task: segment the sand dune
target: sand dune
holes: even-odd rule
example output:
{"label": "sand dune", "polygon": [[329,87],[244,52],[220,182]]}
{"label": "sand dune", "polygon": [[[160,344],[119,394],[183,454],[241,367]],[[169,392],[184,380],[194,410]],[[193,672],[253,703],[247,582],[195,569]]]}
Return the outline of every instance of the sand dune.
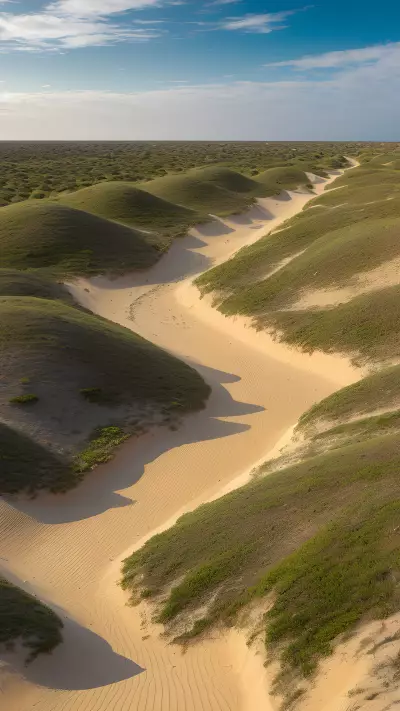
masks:
{"label": "sand dune", "polygon": [[[257,702],[246,693],[251,679],[258,678],[261,667],[240,636],[222,635],[190,649],[185,655],[162,639],[143,608],[127,608],[125,594],[116,585],[121,559],[149,535],[176,519],[178,514],[218,495],[235,481],[242,483],[254,465],[265,456],[310,405],[359,377],[346,361],[326,356],[307,356],[284,348],[263,334],[253,333],[245,322],[226,319],[201,300],[190,283],[195,275],[232,255],[239,248],[254,241],[303,208],[312,195],[294,191],[275,198],[261,200],[248,213],[225,220],[216,219],[191,231],[188,237],[174,243],[170,251],[151,270],[112,281],[104,277],[76,281],[69,289],[82,304],[99,314],[131,328],[195,366],[213,388],[206,410],[187,417],[178,432],[161,428],[123,446],[113,461],[94,470],[77,489],[63,496],[41,496],[32,501],[11,500],[0,503],[1,564],[5,573],[16,576],[24,587],[50,603],[65,620],[65,643],[49,658],[41,658],[24,671],[11,656],[0,677],[1,709],[12,711],[129,711],[237,711],[256,708]],[[269,704],[263,685],[258,685],[257,699]],[[315,191],[320,192],[327,183],[318,183]]]}

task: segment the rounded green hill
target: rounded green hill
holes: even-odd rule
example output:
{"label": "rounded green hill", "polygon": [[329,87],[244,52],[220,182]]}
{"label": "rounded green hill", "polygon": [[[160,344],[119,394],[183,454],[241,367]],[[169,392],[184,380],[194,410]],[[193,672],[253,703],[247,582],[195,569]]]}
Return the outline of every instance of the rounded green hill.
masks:
{"label": "rounded green hill", "polygon": [[76,209],[46,201],[27,201],[0,209],[0,247],[2,258],[2,266],[20,269],[50,268],[62,274],[75,273],[98,273],[106,270],[117,271],[148,267],[157,260],[158,254],[156,248],[147,241],[145,235],[139,231]]}
{"label": "rounded green hill", "polygon": [[21,271],[14,269],[0,269],[0,296],[30,296],[48,299],[58,299],[70,303],[73,301],[69,293],[62,284],[57,283],[41,275],[31,272]]}
{"label": "rounded green hill", "polygon": [[163,199],[147,192],[130,183],[117,181],[115,182],[103,182],[59,197],[59,202],[70,207],[82,210],[101,217],[145,229],[162,232],[168,235],[174,235],[185,232],[188,228],[199,220],[199,215],[191,210]]}
{"label": "rounded green hill", "polygon": [[42,489],[63,491],[77,484],[82,472],[111,457],[112,450],[130,434],[141,432],[154,422],[176,422],[184,412],[203,408],[210,391],[209,387],[195,370],[160,348],[127,329],[57,301],[26,297],[0,297],[0,367],[5,384],[0,397],[0,419],[8,424],[0,429],[0,448],[3,454],[0,478],[0,493],[15,493],[24,489],[32,493]]}
{"label": "rounded green hill", "polygon": [[225,215],[243,211],[251,205],[252,199],[248,197],[231,191],[212,182],[205,180],[202,169],[181,175],[168,175],[142,184],[143,189],[152,194],[190,209],[206,214]]}

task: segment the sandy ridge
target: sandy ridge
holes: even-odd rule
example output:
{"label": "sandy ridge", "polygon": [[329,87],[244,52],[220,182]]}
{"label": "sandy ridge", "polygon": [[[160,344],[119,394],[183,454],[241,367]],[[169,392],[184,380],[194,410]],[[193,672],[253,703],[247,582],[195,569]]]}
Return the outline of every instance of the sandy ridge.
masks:
{"label": "sandy ridge", "polygon": [[[188,237],[175,243],[167,255],[148,272],[110,281],[103,277],[75,282],[70,289],[78,300],[93,311],[129,327],[196,366],[213,388],[206,410],[188,417],[177,433],[161,428],[123,446],[114,460],[92,472],[78,489],[58,498],[43,495],[34,501],[3,501],[0,505],[0,562],[5,573],[20,581],[22,586],[48,601],[65,619],[65,643],[49,658],[40,658],[24,672],[13,657],[0,675],[0,707],[10,711],[110,711],[182,711],[237,711],[248,708],[244,680],[254,673],[253,661],[242,639],[232,655],[231,639],[220,636],[181,655],[179,649],[166,645],[142,610],[127,608],[125,595],[115,585],[120,558],[152,532],[175,518],[178,512],[192,508],[232,486],[232,481],[250,471],[291,427],[306,408],[359,376],[348,363],[328,356],[312,357],[295,353],[249,331],[248,324],[226,319],[199,300],[190,283],[197,274],[231,256],[239,247],[252,242],[303,208],[312,195],[298,191],[259,201],[248,213],[225,220],[216,220],[192,230]],[[320,192],[326,183],[317,183],[315,192]]]}

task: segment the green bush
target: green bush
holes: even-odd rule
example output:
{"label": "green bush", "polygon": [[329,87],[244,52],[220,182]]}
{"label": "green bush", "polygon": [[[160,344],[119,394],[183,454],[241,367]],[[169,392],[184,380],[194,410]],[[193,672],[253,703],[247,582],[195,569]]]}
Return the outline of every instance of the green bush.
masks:
{"label": "green bush", "polygon": [[11,398],[9,402],[12,404],[33,404],[38,402],[39,398],[37,395],[30,393],[29,394],[25,394]]}

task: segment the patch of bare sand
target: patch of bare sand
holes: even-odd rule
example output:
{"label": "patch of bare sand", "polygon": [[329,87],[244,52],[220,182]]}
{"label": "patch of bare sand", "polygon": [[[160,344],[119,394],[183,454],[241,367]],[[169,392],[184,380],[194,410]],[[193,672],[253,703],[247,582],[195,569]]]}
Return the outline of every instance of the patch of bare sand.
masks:
{"label": "patch of bare sand", "polygon": [[115,584],[119,576],[121,556],[177,517],[177,513],[215,497],[268,452],[305,409],[341,386],[357,379],[360,375],[344,361],[324,356],[318,358],[290,351],[239,323],[215,313],[190,287],[193,277],[256,239],[302,209],[312,195],[296,191],[261,202],[244,215],[199,226],[187,238],[177,241],[160,262],[147,272],[113,280],[102,278],[78,281],[70,287],[76,298],[96,313],[131,328],[195,366],[212,386],[212,394],[205,411],[188,416],[178,431],[161,428],[122,446],[114,460],[90,473],[79,488],[61,497],[43,495],[32,501],[7,500],[0,503],[0,554],[5,574],[16,574],[28,589],[49,602],[65,621],[65,641],[50,658],[41,657],[25,670],[17,668],[2,700],[8,711],[106,711],[110,710],[165,711],[254,711],[254,703],[249,706],[248,687],[240,655],[231,655],[229,642],[222,636],[194,646],[185,654],[164,641],[138,609],[126,607],[126,598]]}
{"label": "patch of bare sand", "polygon": [[321,289],[305,292],[295,304],[291,305],[289,310],[305,310],[313,308],[320,308],[332,306],[349,301],[356,296],[399,284],[400,282],[400,257],[397,257],[392,260],[385,262],[374,269],[358,275],[351,280],[348,286],[336,289]]}
{"label": "patch of bare sand", "polygon": [[355,711],[366,707],[371,711],[383,711],[396,707],[400,702],[400,615],[396,614],[384,621],[377,621],[361,627],[353,637],[339,645],[332,656],[321,663],[317,678],[310,685],[305,686],[306,692],[297,707],[299,711]]}

